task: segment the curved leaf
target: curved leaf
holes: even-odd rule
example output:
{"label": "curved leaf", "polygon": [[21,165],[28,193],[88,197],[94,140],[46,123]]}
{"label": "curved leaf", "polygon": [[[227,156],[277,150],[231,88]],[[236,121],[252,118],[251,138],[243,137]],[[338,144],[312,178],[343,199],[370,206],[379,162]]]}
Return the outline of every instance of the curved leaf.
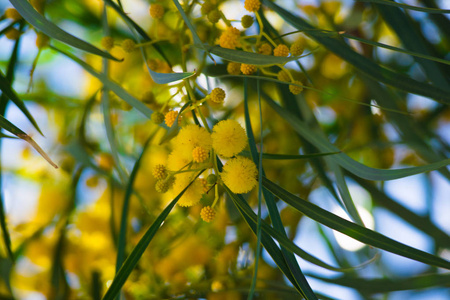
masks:
{"label": "curved leaf", "polygon": [[424,96],[439,102],[450,104],[450,93],[435,86],[420,82],[397,72],[392,71],[384,67],[379,65],[351,49],[347,44],[340,40],[332,37],[319,31],[300,17],[294,15],[272,2],[267,0],[262,0],[265,4],[276,12],[287,22],[298,30],[304,30],[306,34],[349,63],[361,72],[373,79],[407,92]]}
{"label": "curved leaf", "polygon": [[[352,173],[362,178],[370,180],[381,180],[383,181],[397,179],[438,169],[446,166],[450,164],[450,159],[446,159],[441,161],[422,166],[399,169],[392,170],[388,170],[373,168],[367,166],[354,160],[344,153],[340,153],[328,157],[337,162],[342,167]],[[309,129],[308,125],[296,117],[269,98],[265,98],[266,102],[284,119],[290,124],[295,131],[323,152],[337,152],[340,150],[333,145],[325,138],[312,133]]]}
{"label": "curved leaf", "polygon": [[0,72],[0,90],[15,104],[24,114],[40,134],[43,135],[34,118],[28,110],[23,101],[17,96],[16,92],[12,89],[11,85],[1,71]]}
{"label": "curved leaf", "polygon": [[373,3],[391,6],[407,9],[412,10],[418,11],[435,14],[450,14],[450,10],[446,9],[441,9],[429,8],[414,6],[409,5],[392,1],[382,0],[357,0],[355,1]]}
{"label": "curved leaf", "polygon": [[92,54],[98,55],[112,60],[121,61],[114,57],[107,52],[105,52],[90,44],[68,33],[57,26],[53,23],[48,20],[33,8],[33,7],[28,1],[24,0],[10,0],[11,3],[25,20],[40,31],[52,38],[79,49],[83,50]]}
{"label": "curved leaf", "polygon": [[450,269],[450,262],[441,258],[398,242],[379,233],[353,223],[327,211],[314,204],[304,200],[290,193],[271,181],[264,177],[263,182],[264,186],[276,196],[291,206],[310,218],[330,228],[340,232],[368,245],[402,256],[427,264],[447,269]]}
{"label": "curved leaf", "polygon": [[[337,154],[342,152],[331,152],[327,153],[323,153],[309,154],[293,155],[285,154],[281,154],[263,153],[262,156],[263,159],[272,160],[289,160],[306,159]],[[248,157],[252,157],[252,154],[248,151],[245,150],[240,153],[240,155]]]}
{"label": "curved leaf", "polygon": [[159,73],[154,71],[147,67],[154,82],[158,83],[159,84],[165,84],[170,83],[176,81],[185,79],[195,75],[195,72],[174,73]]}
{"label": "curved leaf", "polygon": [[101,81],[103,85],[112,91],[121,98],[133,107],[138,110],[147,117],[150,118],[153,111],[150,109],[143,103],[131,95],[119,85],[112,81],[104,74],[96,71],[89,65],[80,59],[73,55],[57,48],[52,46],[49,46],[53,49],[57,51],[71,59],[85,69],[89,73]]}

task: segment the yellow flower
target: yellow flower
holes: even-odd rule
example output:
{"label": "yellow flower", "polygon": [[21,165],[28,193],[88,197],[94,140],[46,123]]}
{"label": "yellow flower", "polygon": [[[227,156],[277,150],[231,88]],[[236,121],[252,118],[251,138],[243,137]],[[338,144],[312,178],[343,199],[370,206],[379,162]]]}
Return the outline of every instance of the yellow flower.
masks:
{"label": "yellow flower", "polygon": [[[292,94],[296,95],[300,94],[303,89],[303,87],[293,85],[289,85],[289,89]],[[303,83],[299,81],[295,81],[292,83],[301,85]]]}
{"label": "yellow flower", "polygon": [[174,140],[174,147],[177,153],[185,157],[190,161],[194,160],[193,159],[193,151],[196,147],[200,147],[204,149],[204,151],[208,152],[210,151],[212,142],[210,133],[204,128],[194,124],[189,124],[191,125],[184,126],[180,131],[177,136]]}
{"label": "yellow flower", "polygon": [[152,17],[156,19],[160,19],[163,17],[164,13],[164,7],[160,4],[152,4],[150,7],[149,12],[151,16]]}
{"label": "yellow flower", "polygon": [[278,72],[277,76],[278,80],[286,82],[290,82],[290,77],[287,71],[283,70],[282,70]]}
{"label": "yellow flower", "polygon": [[241,64],[241,72],[245,75],[250,75],[256,72],[257,68],[255,65],[245,64]]}
{"label": "yellow flower", "polygon": [[168,127],[171,127],[174,123],[178,115],[178,112],[176,111],[169,111],[165,116],[165,122]]}
{"label": "yellow flower", "polygon": [[261,5],[261,2],[258,0],[245,0],[244,7],[246,10],[250,12],[254,12],[258,11]]}
{"label": "yellow flower", "polygon": [[282,44],[279,44],[274,50],[274,56],[283,57],[287,57],[289,54],[289,49],[286,45]]}
{"label": "yellow flower", "polygon": [[258,52],[261,54],[266,55],[271,55],[272,51],[272,46],[268,43],[264,43],[258,48]]}
{"label": "yellow flower", "polygon": [[101,39],[101,43],[102,47],[106,49],[107,50],[111,50],[114,46],[114,40],[113,38],[109,36],[106,36]]}
{"label": "yellow flower", "polygon": [[304,44],[305,44],[304,40],[299,40],[292,44],[290,48],[290,51],[293,56],[298,56],[302,54],[304,50]]}
{"label": "yellow flower", "polygon": [[208,158],[209,154],[210,153],[203,148],[201,147],[195,147],[192,152],[193,160],[195,162],[200,163],[204,162]]}
{"label": "yellow flower", "polygon": [[205,206],[207,207],[203,207],[200,213],[201,218],[206,222],[210,222],[215,218],[215,214],[216,214],[213,208],[209,206]]}
{"label": "yellow flower", "polygon": [[213,127],[212,140],[212,145],[217,154],[226,157],[231,157],[241,152],[247,145],[247,137],[244,129],[237,121],[233,120],[223,120],[218,123]]}
{"label": "yellow flower", "polygon": [[47,35],[46,35],[41,32],[40,31],[37,35],[36,42],[35,42],[38,49],[42,49],[49,45],[48,44],[50,39]]}
{"label": "yellow flower", "polygon": [[10,8],[6,9],[4,14],[5,18],[6,18],[10,19],[14,21],[18,21],[22,19],[22,17],[19,13],[15,8]]}
{"label": "yellow flower", "polygon": [[159,180],[163,179],[167,176],[167,172],[166,167],[162,164],[159,164],[155,165],[152,171],[152,175],[156,178],[155,179]]}
{"label": "yellow flower", "polygon": [[233,27],[228,27],[226,31],[222,33],[219,39],[219,44],[222,48],[235,49],[235,48],[240,46],[239,38],[240,36],[240,31],[237,29]]}
{"label": "yellow flower", "polygon": [[[198,203],[202,197],[203,191],[203,186],[200,180],[195,179],[191,186],[187,189],[179,200],[177,204],[184,207],[189,207],[194,205]],[[177,174],[173,188],[173,197],[175,197],[185,189],[193,179],[190,173]]]}
{"label": "yellow flower", "polygon": [[243,157],[239,156],[228,161],[223,168],[223,173],[222,171],[221,177],[225,185],[233,192],[239,194],[246,193],[252,190],[256,186],[257,182],[256,177],[258,172],[256,167],[254,163],[250,159]]}
{"label": "yellow flower", "polygon": [[223,103],[226,96],[226,94],[224,90],[220,88],[217,88],[213,89],[210,95],[210,99],[215,103]]}
{"label": "yellow flower", "polygon": [[125,52],[129,53],[133,52],[136,48],[136,44],[133,40],[129,39],[125,39],[124,41],[123,39],[121,46]]}
{"label": "yellow flower", "polygon": [[238,75],[240,74],[240,70],[241,64],[239,63],[233,62],[229,62],[227,66],[227,72],[232,75]]}
{"label": "yellow flower", "polygon": [[244,15],[241,19],[241,24],[244,28],[248,28],[252,26],[254,21],[252,16],[248,15]]}

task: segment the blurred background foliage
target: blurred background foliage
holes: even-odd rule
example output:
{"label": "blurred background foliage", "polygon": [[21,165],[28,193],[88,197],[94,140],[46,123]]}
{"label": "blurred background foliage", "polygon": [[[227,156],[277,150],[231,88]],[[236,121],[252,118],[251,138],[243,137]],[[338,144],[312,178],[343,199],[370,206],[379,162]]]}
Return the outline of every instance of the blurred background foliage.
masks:
{"label": "blurred background foliage", "polygon": [[[190,299],[302,299],[449,299],[450,220],[448,155],[450,151],[450,36],[449,3],[445,0],[419,0],[263,1],[257,17],[244,9],[244,1],[230,0],[153,1],[137,0],[118,1],[16,0],[0,2],[1,140],[1,206],[0,299]],[[265,179],[249,194],[235,195],[225,185],[205,194],[198,205],[172,208],[173,193],[162,194],[155,192],[154,166],[167,163],[172,146],[168,140],[180,125],[197,122],[198,112],[212,125],[223,119],[235,119],[246,129],[250,144],[241,155],[251,157],[257,166],[262,148]],[[292,94],[286,81],[276,79],[281,65],[270,57],[252,56],[248,53],[258,52],[260,40],[291,45],[301,40],[304,56],[282,64],[303,87],[301,95]],[[240,30],[241,46],[227,52],[217,46],[221,35],[231,25]],[[227,65],[231,60],[241,63],[254,60],[260,69],[251,76],[227,74]],[[187,110],[171,129],[150,119],[154,111],[162,112]],[[224,105],[202,101],[217,86],[227,92]],[[212,204],[216,194],[216,218],[208,224],[200,218],[201,207]],[[360,223],[384,235],[380,236],[335,218],[326,212]],[[255,20],[249,30],[242,27],[240,20],[247,13]],[[162,5],[163,15],[149,14],[150,5]],[[104,36],[112,36],[114,45],[105,51]],[[220,13],[218,23],[206,9]],[[364,245],[332,229],[342,232],[372,246]],[[123,41],[129,39],[134,41],[129,50]],[[194,114],[188,107],[198,105]],[[420,250],[404,247],[396,241]]]}

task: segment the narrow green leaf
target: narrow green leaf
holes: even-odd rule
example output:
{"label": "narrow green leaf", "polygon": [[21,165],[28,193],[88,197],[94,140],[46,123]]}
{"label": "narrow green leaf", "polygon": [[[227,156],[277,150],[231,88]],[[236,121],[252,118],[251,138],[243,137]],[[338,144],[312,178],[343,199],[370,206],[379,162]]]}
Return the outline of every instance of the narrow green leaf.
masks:
{"label": "narrow green leaf", "polygon": [[133,107],[140,111],[144,115],[149,118],[150,118],[153,111],[150,109],[143,103],[131,95],[119,85],[114,82],[108,78],[105,74],[100,73],[96,71],[89,65],[80,59],[73,55],[57,48],[52,46],[49,46],[54,50],[66,56],[78,64],[89,73],[101,81],[103,85],[112,91],[121,98]]}
{"label": "narrow green leaf", "polygon": [[304,200],[290,193],[271,181],[264,177],[263,182],[265,187],[282,200],[308,217],[328,227],[351,237],[361,242],[386,251],[418,261],[426,264],[448,269],[450,269],[450,262],[436,256],[400,243],[381,234],[346,220],[325,210],[314,204]]}
{"label": "narrow green leaf", "polygon": [[[340,153],[328,157],[337,162],[342,167],[352,173],[362,178],[370,180],[379,180],[383,181],[397,179],[438,169],[450,164],[450,159],[446,159],[438,162],[432,163],[422,166],[399,169],[391,170],[372,168],[362,164],[354,160],[344,153]],[[340,150],[333,145],[325,138],[311,133],[307,124],[303,122],[269,98],[265,98],[266,102],[284,119],[291,125],[294,130],[321,151],[326,152],[337,152]]]}
{"label": "narrow green leaf", "polygon": [[122,287],[133,270],[136,266],[144,252],[153,238],[156,233],[159,229],[175,205],[187,189],[189,188],[193,181],[163,210],[163,211],[154,222],[146,232],[134,248],[121,267],[115,277],[106,293],[103,298],[105,300],[111,300],[115,298],[120,291]]}
{"label": "narrow green leaf", "polygon": [[[348,272],[353,271],[357,268],[361,268],[371,262],[370,261],[361,265],[349,268],[341,268],[332,266],[324,262],[318,258],[311,254],[305,251],[299,247],[285,236],[285,234],[281,233],[263,221],[262,226],[263,231],[268,234],[274,238],[287,250],[291,252],[296,254],[303,259],[311,263],[328,270],[339,272]],[[241,198],[234,194],[226,187],[225,187],[230,196],[234,202],[237,206],[239,211],[248,216],[248,219],[251,220],[252,224],[251,226],[256,226],[257,222],[257,215],[253,211],[249,205]]]}
{"label": "narrow green leaf", "polygon": [[269,0],[263,0],[263,3],[280,15],[285,21],[294,27],[299,30],[304,30],[306,34],[343,59],[360,71],[373,79],[407,92],[424,96],[439,102],[450,104],[450,93],[435,86],[417,81],[400,73],[392,71],[375,63],[371,60],[363,56],[352,49],[344,42],[338,39],[330,37],[329,35],[321,32],[300,17],[292,14]]}
{"label": "narrow green leaf", "polygon": [[154,82],[160,84],[165,84],[181,80],[186,79],[195,75],[195,72],[174,73],[159,73],[154,71],[147,67]]}
{"label": "narrow green leaf", "polygon": [[444,274],[430,274],[411,277],[400,279],[396,279],[380,278],[370,279],[347,277],[329,278],[312,274],[308,275],[312,277],[323,281],[353,288],[372,294],[375,293],[384,293],[396,291],[424,289],[434,287],[450,287],[450,273]]}
{"label": "narrow green leaf", "polygon": [[0,115],[0,127],[3,128],[11,133],[15,135],[19,138],[22,139],[30,144],[46,161],[55,168],[59,168],[58,167],[50,158],[33,139],[20,129],[10,122],[7,119]]}
{"label": "narrow green leaf", "polygon": [[281,57],[270,55],[265,55],[257,53],[249,52],[244,51],[224,48],[217,46],[212,46],[203,44],[199,45],[195,44],[194,46],[198,47],[202,47],[211,53],[229,61],[255,65],[262,66],[266,66],[278,64],[284,64],[288,62],[298,60],[298,59],[307,56],[305,55],[301,56]]}
{"label": "narrow green leaf", "polygon": [[11,84],[0,70],[0,89],[8,98],[12,100],[15,105],[22,111],[27,118],[41,135],[43,135],[35,120],[31,114],[26,107],[24,103],[18,96],[14,90],[12,89]]}
{"label": "narrow green leaf", "polygon": [[421,7],[408,5],[407,4],[399,3],[393,1],[381,0],[355,0],[361,2],[366,2],[379,4],[397,7],[412,10],[424,12],[434,14],[450,14],[450,10],[446,9],[438,9]]}
{"label": "narrow green leaf", "polygon": [[354,36],[349,34],[343,33],[344,34],[340,34],[340,36],[350,39],[356,40],[365,44],[366,44],[382,48],[384,48],[397,52],[407,54],[413,56],[418,57],[437,62],[445,64],[450,65],[450,61],[448,60],[438,58],[428,55],[403,49],[380,43]]}
{"label": "narrow green leaf", "polygon": [[[292,155],[286,154],[278,154],[266,153],[262,153],[262,157],[263,159],[272,160],[297,160],[313,158],[324,156],[332,155],[336,154],[341,153],[340,151],[338,152],[319,153],[313,154]],[[246,150],[245,150],[240,153],[240,155],[248,157],[252,157],[252,153]]]}
{"label": "narrow green leaf", "polygon": [[48,20],[33,8],[33,7],[28,1],[24,0],[10,0],[11,3],[25,20],[40,31],[52,38],[79,49],[83,50],[92,54],[98,55],[103,57],[117,61],[121,61],[114,57],[107,52],[105,52],[90,44],[68,33],[57,26],[53,23]]}
{"label": "narrow green leaf", "polygon": [[[286,261],[288,269],[296,283],[295,285],[299,292],[307,298],[315,299],[316,298],[312,290],[302,272],[297,261],[292,253],[282,246],[281,251]],[[261,178],[265,175],[262,166],[262,152],[258,154],[250,118],[249,106],[248,105],[248,80],[244,79],[244,109],[246,129],[249,144],[252,158],[256,165],[261,166],[259,173],[259,185],[262,184]],[[287,236],[273,195],[264,188],[262,190],[272,222],[277,231],[287,238]],[[258,85],[258,94],[259,106],[261,97],[260,93],[261,91]]]}

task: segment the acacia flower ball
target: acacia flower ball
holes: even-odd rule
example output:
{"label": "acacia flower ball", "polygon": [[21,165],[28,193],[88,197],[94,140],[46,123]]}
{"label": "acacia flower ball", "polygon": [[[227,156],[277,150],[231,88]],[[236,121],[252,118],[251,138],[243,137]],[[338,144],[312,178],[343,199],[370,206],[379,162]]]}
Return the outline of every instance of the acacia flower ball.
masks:
{"label": "acacia flower ball", "polygon": [[221,177],[225,185],[233,192],[237,194],[241,194],[246,193],[250,191],[256,186],[257,182],[256,177],[258,172],[255,164],[250,159],[243,157],[239,156],[228,161],[223,168],[223,173],[222,171]]}
{"label": "acacia flower ball", "polygon": [[248,28],[252,26],[254,22],[254,20],[252,16],[248,15],[244,15],[241,19],[241,24],[244,28]]}
{"label": "acacia flower ball", "polygon": [[205,206],[207,207],[203,207],[200,213],[201,218],[206,222],[211,222],[215,217],[215,213],[214,209],[209,206]]}
{"label": "acacia flower ball", "polygon": [[247,145],[247,137],[244,129],[237,121],[233,120],[223,120],[218,123],[213,127],[212,140],[212,145],[217,154],[226,157],[230,157],[234,156],[242,151]]}
{"label": "acacia flower ball", "polygon": [[206,15],[214,9],[214,5],[213,4],[209,2],[204,2],[206,3],[202,4],[201,9],[201,13],[202,15]]}
{"label": "acacia flower ball", "polygon": [[151,16],[152,17],[156,19],[160,19],[163,17],[164,13],[164,7],[160,4],[152,4],[150,7],[149,12]]}
{"label": "acacia flower ball", "polygon": [[255,12],[258,11],[261,5],[261,4],[260,0],[245,0],[244,7],[247,11],[251,12]]}
{"label": "acacia flower ball", "polygon": [[153,174],[154,178],[158,180],[165,179],[166,175],[167,177],[167,172],[166,167],[162,164],[158,164],[156,165],[155,165],[152,171],[152,176]]}
{"label": "acacia flower ball", "polygon": [[37,35],[36,42],[35,42],[38,49],[42,49],[48,46],[50,39],[49,37],[41,32],[40,31]]}
{"label": "acacia flower ball", "polygon": [[302,54],[304,50],[304,43],[301,39],[300,41],[297,41],[291,45],[290,50],[291,54],[294,56],[298,56]]}
{"label": "acacia flower ball", "polygon": [[114,47],[114,40],[113,38],[109,36],[106,36],[101,39],[101,43],[102,47],[109,51],[110,50]]}
{"label": "acacia flower ball", "polygon": [[272,46],[268,43],[264,43],[258,48],[258,52],[261,54],[266,55],[271,55],[272,51]]}
{"label": "acacia flower ball", "polygon": [[220,11],[215,9],[215,10],[210,11],[207,16],[207,17],[210,22],[214,24],[219,22],[221,18],[221,13]]}
{"label": "acacia flower ball", "polygon": [[201,163],[205,161],[206,161],[209,156],[209,152],[203,148],[199,146],[193,149],[192,152],[193,161],[197,163]]}
{"label": "acacia flower ball", "polygon": [[245,64],[241,64],[241,72],[245,75],[250,75],[256,72],[257,71],[257,67],[255,65]]}
{"label": "acacia flower ball", "polygon": [[240,31],[237,29],[233,27],[228,27],[226,31],[222,33],[219,39],[219,44],[222,48],[235,49],[235,48],[240,46],[240,43],[239,39],[240,35]]}
{"label": "acacia flower ball", "polygon": [[22,17],[19,13],[15,8],[10,8],[6,9],[4,14],[5,18],[6,18],[10,19],[14,21],[18,21],[22,19]]}
{"label": "acacia flower ball", "polygon": [[239,75],[241,71],[240,70],[241,64],[236,62],[229,62],[227,66],[227,72],[232,75]]}
{"label": "acacia flower ball", "polygon": [[165,122],[168,127],[171,127],[174,123],[178,115],[178,111],[169,111],[165,116]]}
{"label": "acacia flower ball", "polygon": [[[174,149],[183,156],[190,161],[194,159],[193,155],[193,151],[196,147],[200,147],[207,153],[211,150],[211,146],[212,142],[210,133],[204,128],[194,124],[183,126],[174,141]],[[200,158],[200,156],[196,158]]]}
{"label": "acacia flower ball", "polygon": [[277,77],[278,80],[286,82],[290,82],[290,77],[287,71],[283,70],[282,70],[278,72]]}
{"label": "acacia flower ball", "polygon": [[151,119],[154,124],[160,124],[165,120],[165,116],[160,112],[159,112],[156,111],[151,114]]}
{"label": "acacia flower ball", "polygon": [[286,45],[282,44],[279,44],[274,50],[274,56],[283,57],[287,57],[289,54],[289,49]]}
{"label": "acacia flower ball", "polygon": [[[303,90],[303,87],[294,85],[289,85],[289,89],[292,94],[296,95],[300,94]],[[301,85],[303,83],[299,81],[295,81],[292,83]]]}
{"label": "acacia flower ball", "polygon": [[133,40],[129,39],[124,39],[121,45],[121,46],[125,52],[129,53],[133,52],[136,48],[136,44]]}
{"label": "acacia flower ball", "polygon": [[210,96],[211,101],[218,104],[223,103],[226,96],[226,94],[224,90],[220,88],[214,88],[211,93]]}

